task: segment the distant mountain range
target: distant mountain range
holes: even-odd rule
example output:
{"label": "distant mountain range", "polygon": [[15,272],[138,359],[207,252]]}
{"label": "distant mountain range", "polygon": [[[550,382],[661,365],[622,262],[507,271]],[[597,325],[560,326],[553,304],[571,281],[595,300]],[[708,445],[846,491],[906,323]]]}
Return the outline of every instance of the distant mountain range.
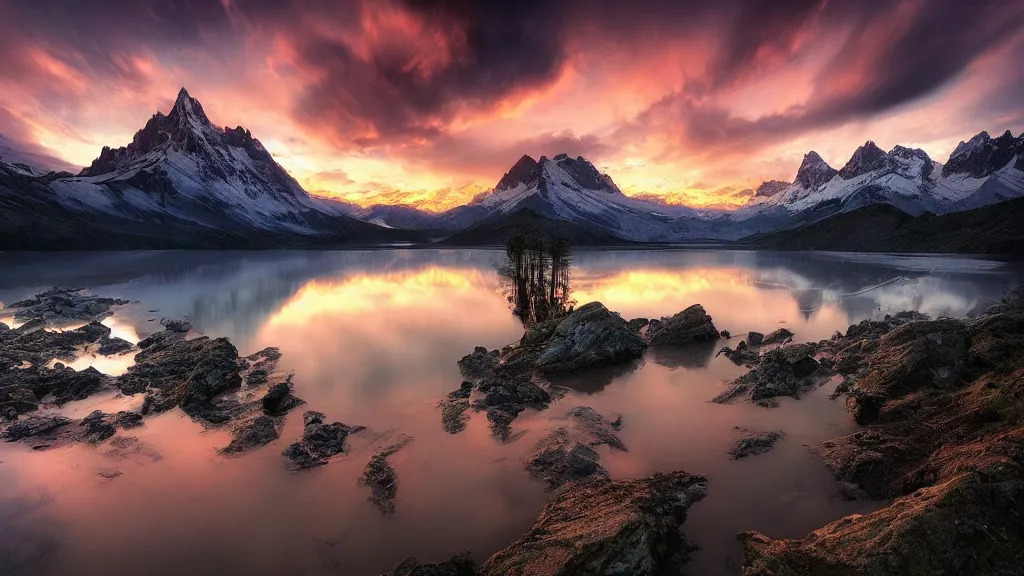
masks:
{"label": "distant mountain range", "polygon": [[182,88],[169,114],[156,113],[126,147],[103,149],[93,163],[76,175],[65,172],[42,172],[21,162],[0,161],[0,249],[224,248],[254,248],[339,245],[348,243],[433,242],[462,245],[501,244],[509,235],[528,229],[570,237],[578,244],[703,242],[763,238],[772,233],[824,225],[835,217],[869,206],[887,205],[910,217],[961,212],[1024,197],[1024,135],[1015,138],[1009,131],[994,139],[984,132],[958,145],[945,165],[932,160],[923,150],[896,146],[887,153],[870,141],[858,148],[844,167],[835,170],[813,151],[806,154],[793,182],[767,181],[760,185],[746,205],[732,212],[692,209],[624,195],[611,178],[584,158],[559,154],[552,158],[523,156],[500,178],[494,188],[468,204],[437,214],[406,206],[358,206],[308,195],[245,128],[218,128],[209,121],[200,104]]}

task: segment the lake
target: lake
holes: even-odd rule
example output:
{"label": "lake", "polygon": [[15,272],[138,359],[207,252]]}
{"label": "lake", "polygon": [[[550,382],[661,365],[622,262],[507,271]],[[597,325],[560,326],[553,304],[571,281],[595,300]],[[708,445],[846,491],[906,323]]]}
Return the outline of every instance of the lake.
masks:
{"label": "lake", "polygon": [[[206,430],[177,410],[151,417],[136,431],[140,446],[130,454],[79,444],[37,452],[14,442],[0,447],[0,572],[26,574],[380,574],[406,556],[438,560],[465,548],[480,562],[527,531],[550,495],[524,473],[522,461],[537,440],[573,406],[588,405],[610,418],[622,414],[626,453],[597,448],[612,478],[639,478],[660,470],[682,469],[709,477],[709,496],[692,507],[683,530],[701,549],[689,566],[691,574],[739,574],[740,548],[734,533],[754,529],[775,537],[799,537],[834,519],[875,509],[882,503],[844,500],[833,477],[809,448],[857,429],[842,402],[827,398],[835,381],[799,400],[783,398],[776,409],[708,402],[745,370],[714,354],[723,344],[649,350],[640,366],[597,371],[554,382],[571,390],[543,412],[529,410],[513,423],[516,439],[505,444],[492,439],[484,413],[473,413],[464,431],[453,436],[442,429],[437,402],[462,382],[456,361],[479,345],[494,349],[520,338],[524,328],[510,310],[497,269],[503,263],[503,250],[390,250],[293,252],[160,252],[0,254],[0,303],[10,303],[54,286],[86,287],[96,294],[133,300],[103,322],[132,343],[160,329],[160,317],[186,317],[200,334],[229,337],[243,355],[276,345],[284,355],[279,368],[294,373],[295,391],[308,404],[290,414],[280,440],[237,458],[217,454],[230,438],[227,430]],[[775,253],[691,249],[577,251],[573,256],[572,295],[579,304],[596,300],[627,318],[668,316],[699,302],[719,327],[736,335],[787,327],[801,340],[822,340],[858,321],[904,310],[958,318],[984,308],[1024,276],[1021,265],[963,257],[819,253]],[[368,427],[350,438],[350,452],[315,470],[287,471],[280,451],[302,434],[302,410],[323,411],[329,419]],[[368,501],[369,489],[356,483],[374,449],[407,435],[414,441],[389,459],[400,477],[395,514],[384,515]],[[737,436],[736,427],[785,430],[787,436],[768,453],[734,462],[726,453]],[[93,410],[137,409],[143,399],[108,394],[67,405],[60,412],[81,417]],[[119,375],[131,363],[130,355],[110,358],[82,357],[70,365]]]}

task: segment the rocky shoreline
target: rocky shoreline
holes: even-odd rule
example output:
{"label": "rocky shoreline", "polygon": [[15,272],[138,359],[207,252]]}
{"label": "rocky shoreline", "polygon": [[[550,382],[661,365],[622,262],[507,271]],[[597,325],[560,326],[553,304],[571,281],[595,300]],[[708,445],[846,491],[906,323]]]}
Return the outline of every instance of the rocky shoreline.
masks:
{"label": "rocky shoreline", "polygon": [[[1020,512],[1024,503],[1024,291],[1016,289],[974,319],[932,319],[912,311],[861,322],[821,342],[793,342],[794,334],[784,328],[766,336],[755,332],[720,353],[747,370],[710,401],[718,403],[748,402],[771,409],[780,397],[797,398],[827,382],[842,379],[834,397],[842,396],[861,430],[814,447],[848,494],[892,501],[874,513],[836,520],[800,540],[776,540],[755,532],[742,533],[745,575],[852,574],[1016,574],[1024,563],[1024,516]],[[117,339],[97,320],[125,302],[54,290],[22,303],[13,313],[26,322],[14,329],[0,323],[0,413],[9,421],[2,436],[40,449],[71,442],[146,450],[122,431],[142,426],[154,414],[178,409],[206,427],[230,429],[233,440],[220,453],[235,458],[279,440],[285,418],[305,402],[293,394],[292,377],[276,370],[282,354],[272,347],[243,357],[227,339],[197,335],[186,321],[165,319],[162,330],[136,344]],[[688,508],[715,487],[702,476],[675,470],[636,480],[613,480],[601,464],[601,451],[628,449],[617,433],[630,422],[577,405],[558,418],[522,463],[524,472],[550,490],[552,497],[529,532],[479,565],[463,552],[443,562],[401,561],[390,574],[397,576],[532,574],[677,574],[694,549],[680,533]],[[650,347],[683,346],[728,338],[698,304],[663,320],[625,320],[599,303],[589,303],[563,317],[530,325],[520,340],[497,351],[479,347],[457,362],[465,382],[438,403],[443,430],[460,434],[471,410],[485,413],[494,439],[504,443],[519,439],[514,420],[526,410],[546,410],[565,393],[550,382],[551,376],[613,365],[635,366]],[[331,421],[321,412],[305,411],[302,435],[282,451],[284,466],[296,472],[324,465],[347,452],[347,438],[366,428]],[[393,513],[399,482],[390,458],[413,439],[405,437],[373,452],[359,482],[371,491],[368,500],[384,514]],[[75,421],[46,409],[103,392],[144,396],[139,412],[94,413]],[[104,354],[135,353],[135,363],[121,376],[106,376],[91,368],[77,372],[56,361],[69,361],[86,348]],[[784,430],[739,430],[732,458],[755,457],[785,438]],[[46,327],[68,319],[88,323],[74,330],[54,331]]]}

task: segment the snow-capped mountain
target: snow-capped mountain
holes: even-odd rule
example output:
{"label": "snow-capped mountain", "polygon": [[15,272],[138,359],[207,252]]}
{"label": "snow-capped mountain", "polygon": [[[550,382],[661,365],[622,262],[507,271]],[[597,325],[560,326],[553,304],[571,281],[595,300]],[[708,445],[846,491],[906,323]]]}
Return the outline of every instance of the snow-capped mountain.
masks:
{"label": "snow-capped mountain", "polygon": [[640,242],[658,242],[677,241],[690,236],[697,219],[695,210],[683,209],[684,218],[677,217],[680,212],[669,214],[657,204],[629,197],[622,193],[609,175],[602,173],[591,163],[582,157],[572,158],[564,153],[550,158],[543,156],[538,160],[524,154],[499,181],[492,192],[471,202],[468,207],[482,209],[484,216],[479,222],[488,222],[526,209],[544,218],[566,221],[625,240]]}
{"label": "snow-capped mountain", "polygon": [[765,182],[747,204],[728,218],[738,222],[757,218],[772,221],[771,226],[787,226],[780,218],[788,216],[797,225],[870,204],[889,203],[914,216],[925,212],[944,213],[965,210],[1024,196],[1024,135],[1015,139],[1009,131],[995,140],[984,132],[957,146],[945,166],[933,160],[922,150],[897,145],[886,153],[871,140],[859,147],[842,169],[834,170],[814,151],[806,154],[793,183],[783,186],[778,181]]}
{"label": "snow-capped mountain", "polygon": [[[75,177],[67,173],[43,176],[22,170],[19,199],[23,201],[28,190],[35,196],[31,200],[46,204],[59,222],[73,222],[76,217],[89,224],[136,236],[160,234],[169,238],[166,243],[173,246],[175,234],[188,234],[181,240],[190,246],[196,235],[209,234],[217,238],[214,244],[247,245],[247,240],[262,242],[272,238],[284,244],[318,241],[378,240],[395,236],[389,230],[346,216],[340,203],[309,196],[249,131],[241,127],[220,129],[211,123],[200,104],[182,88],[169,114],[155,113],[127,146],[116,148],[104,147],[92,164]],[[0,180],[0,194],[15,187],[14,183]],[[12,211],[18,207],[12,201],[5,208]]]}

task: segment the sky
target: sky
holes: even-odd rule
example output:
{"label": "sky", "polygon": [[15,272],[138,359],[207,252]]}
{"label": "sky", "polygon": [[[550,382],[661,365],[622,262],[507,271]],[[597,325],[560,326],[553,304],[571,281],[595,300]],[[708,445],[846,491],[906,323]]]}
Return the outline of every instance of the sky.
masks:
{"label": "sky", "polygon": [[983,130],[993,135],[1024,130],[1024,0],[786,0],[772,1],[710,0],[333,0],[0,0],[0,156],[20,155],[43,167],[76,169],[89,164],[103,146],[124,146],[157,110],[168,113],[181,86],[199,100],[215,125],[245,126],[310,193],[337,197],[363,205],[405,203],[435,211],[462,204],[492,187],[521,155],[582,155],[611,176],[624,192],[699,207],[728,207],[743,204],[763,179],[793,180],[804,153],[813,149],[837,169],[868,139],[887,150],[897,144],[921,148],[943,163],[957,143]]}

